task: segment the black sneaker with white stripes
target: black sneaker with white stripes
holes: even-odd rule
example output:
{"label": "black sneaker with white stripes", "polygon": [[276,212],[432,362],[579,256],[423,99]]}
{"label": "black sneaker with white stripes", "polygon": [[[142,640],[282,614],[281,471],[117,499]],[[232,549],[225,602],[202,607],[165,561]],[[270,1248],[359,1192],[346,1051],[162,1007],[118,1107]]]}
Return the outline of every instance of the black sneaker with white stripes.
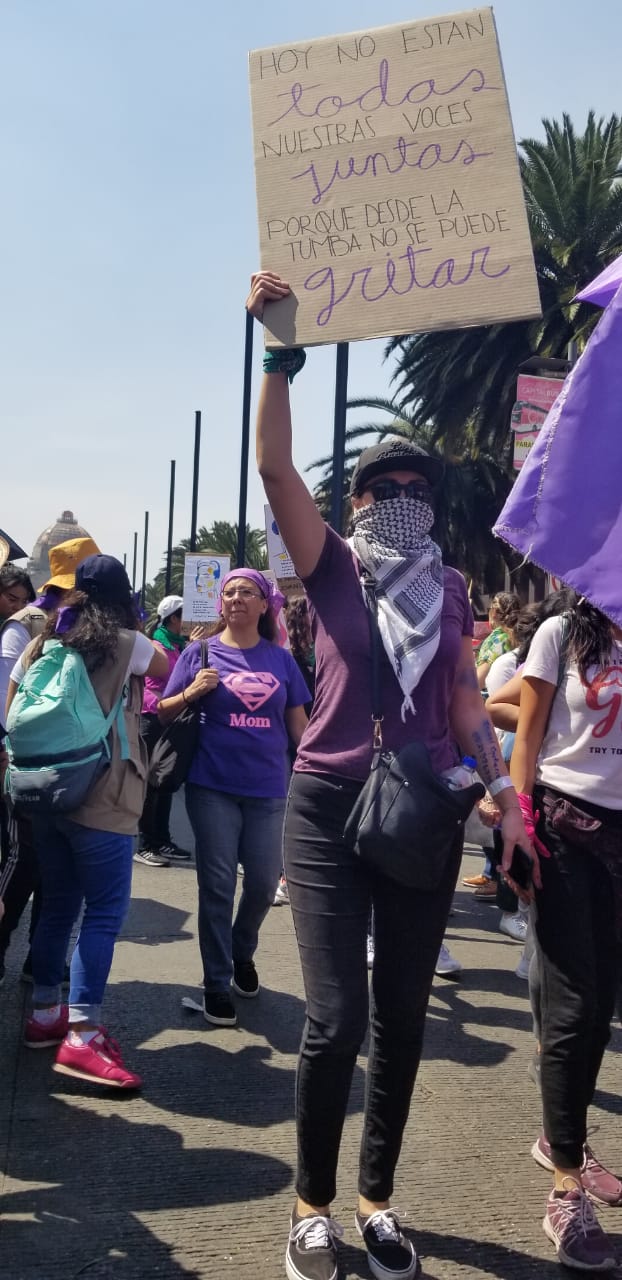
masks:
{"label": "black sneaker with white stripes", "polygon": [[293,1210],[291,1218],[291,1226],[285,1260],[287,1280],[337,1280],[338,1270],[337,1239],[343,1235],[343,1229],[334,1219],[318,1214],[300,1217]]}
{"label": "black sneaker with white stripes", "polygon": [[367,1248],[369,1268],[377,1280],[410,1280],[418,1274],[418,1259],[413,1245],[402,1233],[395,1209],[377,1211],[368,1216],[355,1212],[355,1225]]}

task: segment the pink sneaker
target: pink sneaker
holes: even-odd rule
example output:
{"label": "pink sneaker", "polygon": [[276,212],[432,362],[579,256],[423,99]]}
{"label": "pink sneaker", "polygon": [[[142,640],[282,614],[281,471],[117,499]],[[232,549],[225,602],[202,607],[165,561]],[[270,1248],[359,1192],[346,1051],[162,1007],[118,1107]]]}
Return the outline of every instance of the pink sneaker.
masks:
{"label": "pink sneaker", "polygon": [[44,1023],[37,1021],[31,1014],[25,1025],[23,1041],[26,1047],[33,1049],[42,1049],[60,1044],[64,1039],[68,1030],[68,1006],[61,1006],[60,1014],[56,1021]]}
{"label": "pink sneaker", "polygon": [[90,1041],[77,1044],[71,1043],[69,1037],[64,1039],[57,1053],[53,1069],[59,1073],[111,1087],[129,1089],[139,1089],[143,1083],[141,1077],[129,1071],[124,1067],[119,1048],[115,1041],[110,1038],[103,1026]]}
{"label": "pink sneaker", "polygon": [[583,1270],[600,1271],[613,1270],[618,1266],[615,1249],[596,1218],[595,1212],[588,1198],[572,1179],[568,1179],[568,1190],[563,1193],[551,1192],[547,1202],[547,1207],[543,1223],[544,1232],[555,1246],[560,1262],[569,1267]]}
{"label": "pink sneaker", "polygon": [[[589,1146],[585,1145],[583,1163],[581,1169],[581,1181],[583,1189],[590,1199],[596,1203],[609,1206],[618,1206],[622,1204],[622,1180],[600,1163]],[[532,1156],[540,1166],[550,1171],[554,1170],[549,1142],[542,1134],[533,1146],[531,1152]]]}

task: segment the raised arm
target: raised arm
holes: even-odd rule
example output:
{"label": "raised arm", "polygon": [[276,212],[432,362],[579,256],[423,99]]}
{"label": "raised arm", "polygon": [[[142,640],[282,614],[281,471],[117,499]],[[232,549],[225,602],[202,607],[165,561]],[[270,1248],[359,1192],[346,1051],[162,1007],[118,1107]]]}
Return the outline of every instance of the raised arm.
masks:
{"label": "raised arm", "polygon": [[[285,544],[301,577],[306,577],[315,569],[323,549],[326,535],[326,526],[307,487],[294,466],[292,458],[292,433],[288,379],[284,372],[264,374],[258,406],[256,448],[258,468],[266,494]],[[260,272],[252,276],[247,308],[252,315],[261,320],[265,302],[278,300],[289,294],[289,285],[270,272]]]}

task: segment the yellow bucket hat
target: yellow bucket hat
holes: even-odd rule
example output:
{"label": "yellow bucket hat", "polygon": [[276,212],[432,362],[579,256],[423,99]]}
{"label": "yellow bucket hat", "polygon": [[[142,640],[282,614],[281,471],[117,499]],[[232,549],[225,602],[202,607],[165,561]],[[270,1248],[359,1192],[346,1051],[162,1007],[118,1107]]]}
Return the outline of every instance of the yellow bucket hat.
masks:
{"label": "yellow bucket hat", "polygon": [[75,573],[77,568],[88,556],[100,554],[100,550],[94,541],[89,537],[70,539],[50,549],[49,560],[52,576],[39,591],[44,592],[51,587],[66,590],[73,590],[75,583]]}

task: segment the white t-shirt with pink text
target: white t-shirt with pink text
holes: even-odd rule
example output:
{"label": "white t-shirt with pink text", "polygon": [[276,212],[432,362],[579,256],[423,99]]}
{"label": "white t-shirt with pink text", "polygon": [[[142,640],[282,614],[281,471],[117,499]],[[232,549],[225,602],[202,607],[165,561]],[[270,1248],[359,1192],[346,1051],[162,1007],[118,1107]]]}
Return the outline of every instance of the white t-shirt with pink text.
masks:
{"label": "white t-shirt with pink text", "polygon": [[[582,799],[612,810],[622,810],[622,642],[614,642],[609,663],[603,671],[595,666],[588,669],[586,684],[581,679],[575,662],[567,662],[560,687],[555,696],[537,763],[536,778],[539,783],[550,786],[578,800]],[[535,635],[522,671],[523,677],[534,677],[556,685],[558,680],[562,627],[561,616],[545,620]]]}

